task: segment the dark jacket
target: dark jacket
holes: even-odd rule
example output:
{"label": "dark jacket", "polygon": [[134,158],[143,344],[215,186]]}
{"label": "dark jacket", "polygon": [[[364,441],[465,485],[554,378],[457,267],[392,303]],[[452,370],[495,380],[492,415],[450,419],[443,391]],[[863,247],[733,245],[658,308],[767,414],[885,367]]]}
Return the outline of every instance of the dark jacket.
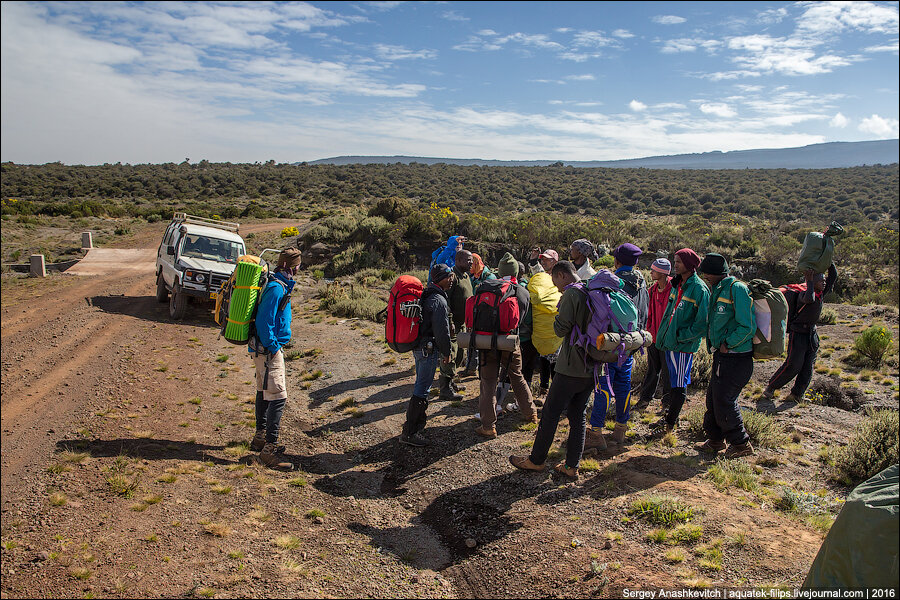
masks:
{"label": "dark jacket", "polygon": [[812,303],[806,303],[802,301],[804,295],[796,291],[788,289],[783,292],[789,308],[787,323],[788,332],[807,333],[815,331],[817,323],[820,317],[824,302],[824,296],[832,291],[838,274],[833,263],[829,268],[824,289],[822,296],[816,297]]}
{"label": "dark jacket", "polygon": [[436,350],[443,356],[451,356],[451,337],[454,333],[450,318],[449,304],[446,292],[433,284],[429,284],[424,291],[420,301],[422,308],[422,319],[420,325],[419,348],[424,347],[429,341],[433,341]]}
{"label": "dark jacket", "polygon": [[461,331],[465,320],[465,310],[466,300],[473,295],[472,281],[468,273],[463,273],[456,267],[454,267],[455,281],[447,293],[452,320],[454,325],[455,331]]}
{"label": "dark jacket", "polygon": [[584,353],[577,347],[570,345],[570,335],[576,324],[584,331],[590,317],[590,313],[584,293],[573,287],[569,287],[563,293],[558,306],[558,313],[554,321],[554,331],[557,336],[563,338],[555,368],[556,373],[574,377],[589,378],[593,377],[593,367],[588,367],[585,361]]}

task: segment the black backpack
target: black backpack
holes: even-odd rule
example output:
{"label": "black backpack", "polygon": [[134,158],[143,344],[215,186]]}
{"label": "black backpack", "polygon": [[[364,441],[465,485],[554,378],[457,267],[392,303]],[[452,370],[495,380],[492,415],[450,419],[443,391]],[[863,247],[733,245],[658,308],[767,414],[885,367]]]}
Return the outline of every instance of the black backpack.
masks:
{"label": "black backpack", "polygon": [[633,271],[627,271],[617,275],[623,282],[623,291],[632,299],[638,312],[638,329],[645,329],[647,323],[649,312],[649,292],[644,278],[639,272]]}

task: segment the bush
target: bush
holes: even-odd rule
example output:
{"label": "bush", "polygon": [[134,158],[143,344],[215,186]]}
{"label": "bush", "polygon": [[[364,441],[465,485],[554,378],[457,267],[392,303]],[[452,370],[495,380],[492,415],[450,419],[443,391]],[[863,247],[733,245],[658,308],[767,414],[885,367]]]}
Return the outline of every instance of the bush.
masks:
{"label": "bush", "polygon": [[614,259],[611,255],[607,254],[602,256],[597,260],[592,263],[593,269],[609,268],[611,269],[614,265]]}
{"label": "bush", "polygon": [[696,406],[684,411],[681,415],[681,420],[687,421],[687,425],[686,429],[689,435],[695,438],[704,439],[705,437],[705,432],[703,427],[703,423],[705,412],[705,408]]}
{"label": "bush", "polygon": [[634,500],[627,511],[627,515],[648,520],[653,525],[672,526],[678,523],[685,523],[690,521],[696,516],[697,510],[677,498],[666,496],[646,496]]}
{"label": "bush", "polygon": [[892,336],[890,331],[883,325],[872,325],[860,334],[854,342],[854,349],[856,353],[864,357],[870,361],[875,365],[880,365],[885,355],[892,345]]}
{"label": "bush", "polygon": [[705,340],[701,342],[699,350],[694,354],[693,363],[691,371],[691,382],[689,387],[702,389],[708,387],[711,376],[713,356],[706,350]]}
{"label": "bush", "polygon": [[376,314],[384,309],[386,302],[363,287],[354,285],[345,286],[338,283],[328,284],[323,294],[319,307],[337,317],[362,318],[376,321]]}
{"label": "bush", "polygon": [[282,238],[294,237],[299,235],[299,231],[298,231],[297,227],[292,226],[290,227],[286,227],[281,231],[280,236]]}
{"label": "bush", "polygon": [[804,398],[813,403],[849,411],[854,410],[860,406],[862,402],[861,394],[857,388],[845,388],[841,386],[841,379],[837,376],[817,378],[807,391]]}
{"label": "bush", "polygon": [[891,465],[900,462],[900,419],[896,410],[884,409],[869,414],[855,429],[848,444],[834,453],[834,471],[836,478],[847,485],[855,485],[871,477]]}
{"label": "bush", "polygon": [[368,250],[361,243],[351,244],[346,250],[345,250],[334,257],[330,266],[331,275],[336,277],[346,275],[372,267],[376,266],[379,262],[378,257]]}
{"label": "bush", "polygon": [[817,325],[832,325],[836,324],[837,320],[837,315],[835,311],[831,308],[825,307],[822,311],[818,320]]}
{"label": "bush", "polygon": [[787,441],[787,437],[781,425],[772,417],[763,413],[751,410],[742,410],[742,415],[744,426],[753,444],[764,447],[776,448]]}

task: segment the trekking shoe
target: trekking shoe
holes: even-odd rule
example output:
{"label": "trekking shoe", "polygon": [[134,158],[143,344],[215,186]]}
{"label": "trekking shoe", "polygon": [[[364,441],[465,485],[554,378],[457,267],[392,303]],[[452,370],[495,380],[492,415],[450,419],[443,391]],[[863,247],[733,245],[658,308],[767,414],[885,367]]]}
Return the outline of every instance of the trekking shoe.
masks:
{"label": "trekking shoe", "polygon": [[529,415],[522,414],[522,419],[527,423],[535,423],[535,424],[539,423],[539,417],[536,410]]}
{"label": "trekking shoe", "polygon": [[518,469],[540,472],[545,470],[546,465],[536,465],[531,461],[529,456],[519,456],[513,455],[509,457],[509,462]]}
{"label": "trekking shoe", "polygon": [[699,452],[704,454],[715,455],[719,452],[726,449],[726,445],[724,441],[714,441],[709,439],[701,443],[695,444],[694,448]]}
{"label": "trekking shoe", "polygon": [[480,425],[473,431],[478,435],[489,439],[493,439],[497,437],[496,428],[492,427],[489,430]]}
{"label": "trekking shoe", "polygon": [[266,443],[260,452],[259,459],[262,464],[269,468],[277,470],[289,471],[293,469],[294,464],[280,455],[280,449],[273,443]]}
{"label": "trekking shoe", "polygon": [[455,392],[449,387],[445,387],[439,391],[438,396],[440,401],[461,401],[464,397],[462,394]]}
{"label": "trekking shoe", "polygon": [[533,397],[533,402],[536,407],[543,407],[544,403],[543,399],[542,399],[538,397]]}
{"label": "trekking shoe", "polygon": [[754,449],[749,441],[743,444],[733,444],[729,446],[725,452],[724,457],[726,459],[732,459],[747,456],[754,455]]}
{"label": "trekking shoe", "polygon": [[257,430],[255,434],[250,443],[250,450],[260,452],[264,447],[266,442],[265,438],[266,434],[266,429]]}
{"label": "trekking shoe", "polygon": [[651,426],[651,432],[650,437],[653,439],[658,439],[662,438],[671,433],[674,433],[676,427],[669,425],[664,419],[659,421]]}
{"label": "trekking shoe", "polygon": [[560,474],[578,480],[578,467],[569,467],[564,464],[566,463],[558,463],[554,468],[555,471]]}
{"label": "trekking shoe", "polygon": [[627,424],[616,423],[614,429],[612,436],[612,441],[620,446],[624,445],[625,440],[625,436],[627,429]]}
{"label": "trekking shoe", "polygon": [[476,375],[478,370],[474,369],[469,369],[467,368],[460,373],[460,376],[465,377],[471,377]]}
{"label": "trekking shoe", "polygon": [[455,380],[451,380],[450,385],[451,390],[455,392],[464,392],[466,391],[466,387],[458,382],[458,381],[454,379]]}
{"label": "trekking shoe", "polygon": [[420,433],[409,435],[404,433],[399,436],[400,443],[406,445],[414,447],[424,447],[428,445],[428,443]]}
{"label": "trekking shoe", "polygon": [[774,398],[775,390],[772,389],[767,386],[763,392],[762,394],[762,398],[767,400],[771,400]]}
{"label": "trekking shoe", "polygon": [[588,428],[586,431],[584,447],[584,450],[594,449],[603,450],[607,450],[607,443],[602,431]]}

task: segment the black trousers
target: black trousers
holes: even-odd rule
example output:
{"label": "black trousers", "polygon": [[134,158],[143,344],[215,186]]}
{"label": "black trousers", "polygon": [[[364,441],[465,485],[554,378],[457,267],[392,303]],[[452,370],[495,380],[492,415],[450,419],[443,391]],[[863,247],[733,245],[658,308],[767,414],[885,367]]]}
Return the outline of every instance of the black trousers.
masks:
{"label": "black trousers", "polygon": [[594,388],[594,380],[591,376],[586,378],[574,377],[556,373],[551,383],[540,420],[530,458],[533,463],[539,465],[545,462],[554,439],[562,412],[567,409],[569,424],[569,433],[567,445],[566,467],[578,467],[584,447],[586,424],[585,414],[588,401]]}
{"label": "black trousers", "polygon": [[541,356],[530,340],[522,343],[521,347],[522,353],[522,373],[527,383],[531,384],[535,371],[539,366],[540,370],[540,386],[543,388],[548,388],[553,374],[553,366],[548,359]]}
{"label": "black trousers", "polygon": [[703,424],[708,439],[715,441],[725,440],[731,445],[748,443],[749,437],[744,427],[738,399],[742,390],[751,379],[754,367],[752,352],[736,354],[722,353],[717,350],[713,356],[712,374],[706,396],[706,409]]}
{"label": "black trousers", "polygon": [[802,398],[809,386],[812,376],[819,345],[819,338],[817,332],[814,328],[810,333],[790,332],[789,337],[787,356],[785,362],[770,379],[768,386],[773,391],[783,387],[796,376],[791,392],[798,400]]}
{"label": "black trousers", "polygon": [[662,377],[663,389],[663,393],[662,402],[664,406],[669,403],[671,391],[671,381],[669,377],[664,353],[654,345],[646,348],[647,356],[647,370],[641,385],[639,402],[644,405],[648,405],[652,400],[660,379]]}

